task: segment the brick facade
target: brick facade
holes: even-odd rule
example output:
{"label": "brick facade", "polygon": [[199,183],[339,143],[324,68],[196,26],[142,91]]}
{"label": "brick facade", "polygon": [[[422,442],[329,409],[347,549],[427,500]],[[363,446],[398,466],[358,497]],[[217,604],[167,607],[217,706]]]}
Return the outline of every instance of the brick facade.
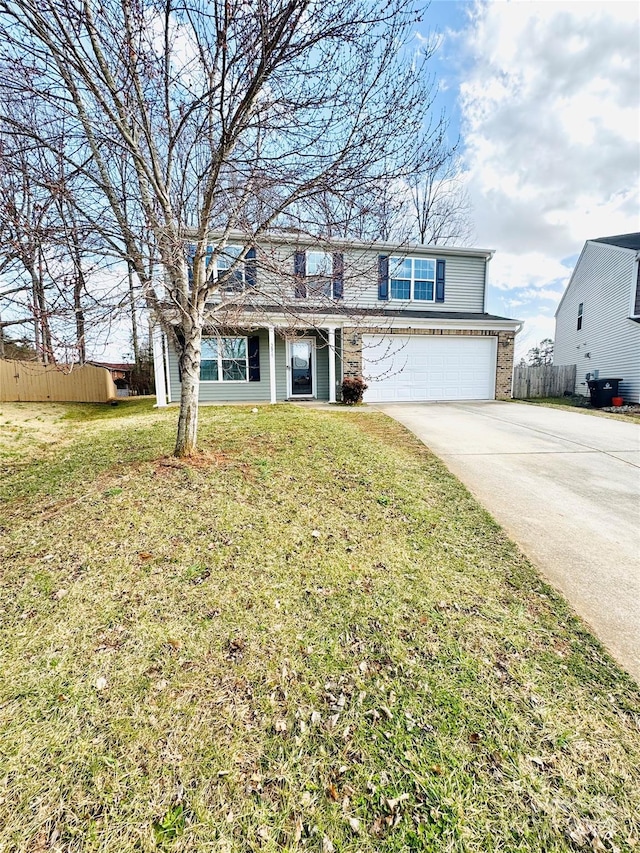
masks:
{"label": "brick facade", "polygon": [[379,328],[357,328],[343,328],[343,374],[345,378],[359,377],[362,373],[362,336],[367,334],[376,335],[409,335],[466,336],[497,337],[496,392],[496,399],[510,398],[512,381],[514,353],[514,345],[515,333],[511,331],[500,332],[485,330],[431,329],[399,328],[383,331]]}

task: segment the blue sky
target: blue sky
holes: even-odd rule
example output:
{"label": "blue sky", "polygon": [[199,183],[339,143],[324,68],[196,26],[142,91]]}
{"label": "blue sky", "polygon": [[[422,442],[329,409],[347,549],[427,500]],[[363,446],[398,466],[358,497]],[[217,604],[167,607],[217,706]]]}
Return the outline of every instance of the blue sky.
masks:
{"label": "blue sky", "polygon": [[438,33],[442,42],[430,65],[440,82],[439,103],[447,107],[453,136],[460,134],[466,183],[473,203],[474,245],[497,250],[490,267],[489,311],[526,321],[516,348],[519,356],[554,331],[553,315],[584,242],[589,238],[640,230],[640,40],[638,36],[640,4],[597,0],[485,0],[478,2],[435,0],[425,11],[419,34]]}

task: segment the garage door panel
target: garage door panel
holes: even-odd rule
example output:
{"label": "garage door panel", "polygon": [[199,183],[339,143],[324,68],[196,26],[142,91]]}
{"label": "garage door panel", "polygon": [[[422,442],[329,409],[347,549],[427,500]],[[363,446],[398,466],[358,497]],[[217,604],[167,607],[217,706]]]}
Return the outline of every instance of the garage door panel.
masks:
{"label": "garage door panel", "polygon": [[495,396],[495,337],[415,336],[363,336],[363,375],[369,386],[364,399],[370,402],[397,401],[491,399]]}

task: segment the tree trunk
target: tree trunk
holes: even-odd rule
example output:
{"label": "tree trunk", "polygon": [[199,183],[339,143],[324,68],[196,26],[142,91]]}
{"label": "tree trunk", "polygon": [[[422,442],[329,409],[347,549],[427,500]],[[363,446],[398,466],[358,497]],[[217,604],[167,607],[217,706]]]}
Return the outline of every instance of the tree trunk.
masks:
{"label": "tree trunk", "polygon": [[134,362],[137,368],[140,362],[140,355],[136,311],[136,305],[134,287],[134,271],[132,263],[129,260],[128,267],[128,275],[129,297],[131,314],[132,332],[132,342]]}
{"label": "tree trunk", "polygon": [[78,353],[78,360],[80,365],[84,365],[86,360],[85,321],[81,298],[84,282],[83,275],[78,268],[74,284],[74,309],[76,328],[76,334]]}
{"label": "tree trunk", "polygon": [[174,453],[175,457],[187,457],[195,454],[197,449],[198,410],[201,352],[201,341],[202,333],[200,324],[194,324],[189,330],[185,329],[185,340],[180,358],[181,378],[181,395],[177,437]]}

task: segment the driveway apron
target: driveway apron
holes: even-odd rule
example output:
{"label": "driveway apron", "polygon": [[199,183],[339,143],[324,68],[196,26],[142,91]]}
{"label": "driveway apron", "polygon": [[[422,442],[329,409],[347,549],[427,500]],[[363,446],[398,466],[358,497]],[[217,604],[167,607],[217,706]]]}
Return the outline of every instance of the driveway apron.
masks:
{"label": "driveway apron", "polygon": [[550,582],[564,595],[577,613],[585,619],[614,656],[640,684],[640,425],[544,407],[492,401],[455,403],[383,404],[375,406],[405,425],[438,456],[491,513]]}

